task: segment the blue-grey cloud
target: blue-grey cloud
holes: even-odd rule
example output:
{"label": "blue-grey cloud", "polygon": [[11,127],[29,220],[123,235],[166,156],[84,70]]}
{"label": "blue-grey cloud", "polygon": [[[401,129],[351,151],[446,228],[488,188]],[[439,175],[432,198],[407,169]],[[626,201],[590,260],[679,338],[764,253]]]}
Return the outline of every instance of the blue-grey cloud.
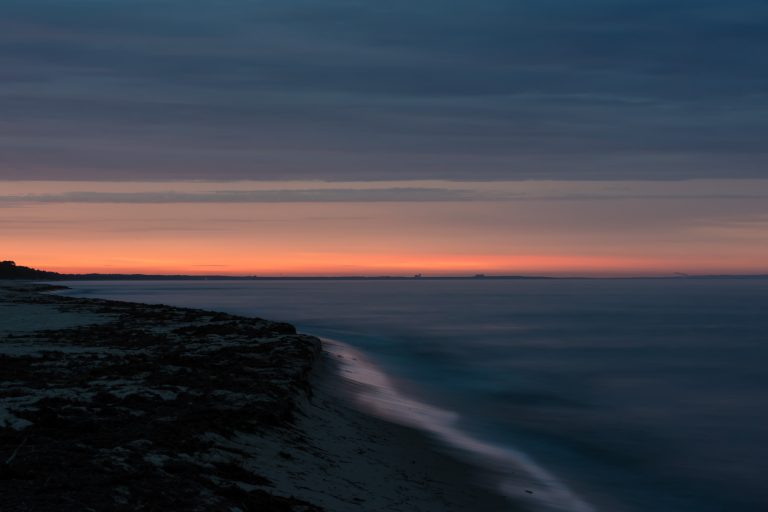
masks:
{"label": "blue-grey cloud", "polygon": [[199,193],[181,192],[71,192],[50,194],[0,195],[0,204],[67,203],[160,204],[196,203],[252,203],[319,202],[420,202],[443,201],[467,201],[487,199],[495,196],[470,190],[430,188],[399,188],[323,189],[288,189],[204,192]]}
{"label": "blue-grey cloud", "polygon": [[763,139],[768,126],[768,4],[761,0],[597,0],[449,1],[275,0],[152,0],[1,0],[0,19],[0,178],[117,179],[125,178],[296,179],[356,180],[423,178],[476,179],[671,179],[691,177],[764,177],[768,155]]}
{"label": "blue-grey cloud", "polygon": [[[531,201],[591,201],[642,200],[756,200],[763,201],[768,200],[768,191],[765,180],[750,182],[744,186],[729,190],[716,191],[709,187],[702,188],[688,182],[685,190],[677,189],[668,191],[655,182],[656,187],[633,191],[621,188],[598,187],[575,190],[569,189],[568,182],[560,182],[560,189],[544,190],[517,190],[497,184],[495,189],[468,186],[464,188],[448,187],[369,187],[238,190],[178,191],[174,190],[122,192],[118,191],[72,191],[57,193],[0,194],[0,206],[25,206],[39,204],[75,203],[88,204],[151,204],[214,203],[283,203],[396,202],[460,202],[483,201],[512,202]],[[114,188],[119,189],[122,184],[116,184]]]}

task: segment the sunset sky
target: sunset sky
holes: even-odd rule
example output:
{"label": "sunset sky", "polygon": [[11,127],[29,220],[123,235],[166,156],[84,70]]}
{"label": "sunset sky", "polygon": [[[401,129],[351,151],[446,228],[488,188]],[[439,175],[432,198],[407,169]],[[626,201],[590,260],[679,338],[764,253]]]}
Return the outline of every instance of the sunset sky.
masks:
{"label": "sunset sky", "polygon": [[55,271],[291,275],[410,274],[670,275],[682,273],[768,273],[768,34],[766,1],[656,0],[425,0],[421,1],[305,0],[0,0],[0,258]]}

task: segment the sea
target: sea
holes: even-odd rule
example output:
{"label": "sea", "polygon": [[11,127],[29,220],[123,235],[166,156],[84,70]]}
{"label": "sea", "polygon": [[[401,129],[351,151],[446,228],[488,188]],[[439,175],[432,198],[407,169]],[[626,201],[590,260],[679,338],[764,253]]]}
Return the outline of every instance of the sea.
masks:
{"label": "sea", "polygon": [[478,466],[477,479],[537,512],[768,512],[768,279],[599,279],[504,280],[480,279],[175,281],[74,281],[66,295],[202,308],[289,322],[300,330],[323,338],[343,377],[359,384],[361,404],[373,413],[427,432],[435,442]]}

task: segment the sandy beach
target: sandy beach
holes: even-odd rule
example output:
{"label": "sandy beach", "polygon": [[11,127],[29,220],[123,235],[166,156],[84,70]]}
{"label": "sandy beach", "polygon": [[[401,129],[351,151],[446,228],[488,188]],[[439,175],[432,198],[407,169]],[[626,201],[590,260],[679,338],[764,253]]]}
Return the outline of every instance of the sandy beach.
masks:
{"label": "sandy beach", "polygon": [[0,501],[2,510],[187,510],[418,511],[513,510],[510,502],[474,483],[474,469],[441,452],[426,435],[364,414],[348,399],[349,393],[317,338],[299,334],[288,324],[197,310],[101,300],[85,300],[46,294],[53,287],[16,282],[0,282]]}

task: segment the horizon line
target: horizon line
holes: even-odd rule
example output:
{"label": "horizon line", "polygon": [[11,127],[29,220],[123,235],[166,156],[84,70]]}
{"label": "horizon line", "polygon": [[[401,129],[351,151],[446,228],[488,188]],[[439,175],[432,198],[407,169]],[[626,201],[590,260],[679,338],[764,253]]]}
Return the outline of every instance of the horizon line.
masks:
{"label": "horizon line", "polygon": [[88,279],[103,278],[158,279],[168,278],[173,279],[206,280],[516,280],[595,279],[691,279],[714,278],[768,278],[768,273],[732,274],[728,273],[706,274],[689,274],[677,273],[669,275],[639,275],[635,274],[621,275],[539,275],[507,274],[491,275],[485,274],[463,275],[426,275],[422,274],[408,275],[268,275],[247,274],[241,275],[211,274],[155,274],[133,273],[95,273],[87,273],[57,274],[62,278]]}

